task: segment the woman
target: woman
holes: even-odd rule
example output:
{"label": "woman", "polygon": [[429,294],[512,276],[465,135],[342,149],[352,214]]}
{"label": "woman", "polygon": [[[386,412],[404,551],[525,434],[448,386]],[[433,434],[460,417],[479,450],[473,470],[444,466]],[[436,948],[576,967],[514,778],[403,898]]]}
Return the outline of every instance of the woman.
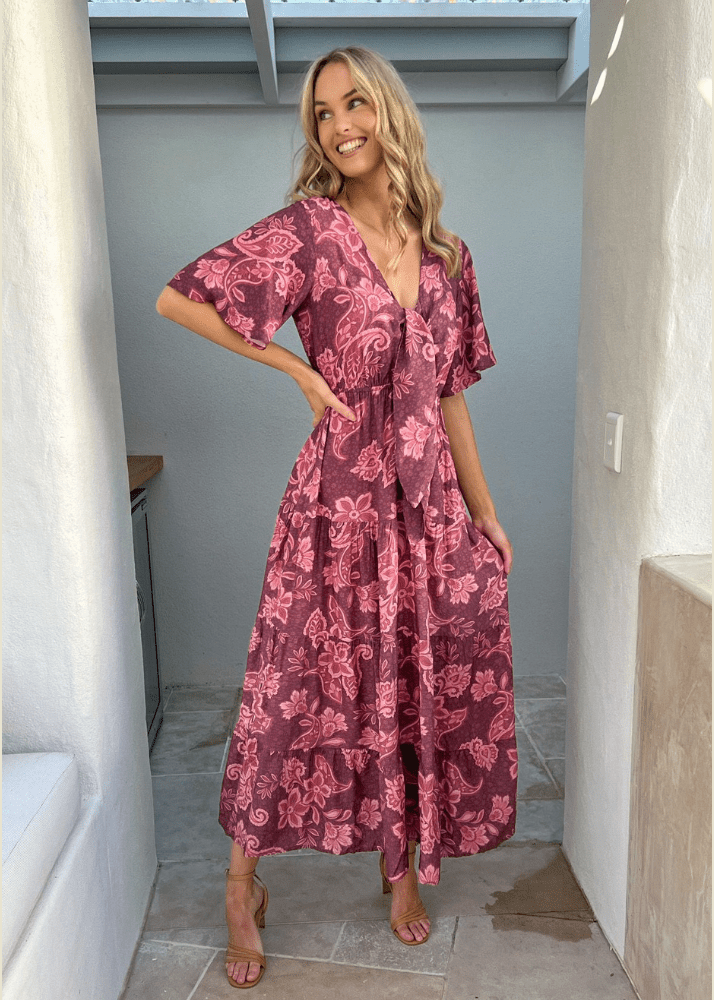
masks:
{"label": "woman", "polygon": [[[441,857],[458,857],[493,848],[514,834],[517,766],[506,579],[512,564],[512,548],[498,520],[483,472],[463,392],[496,362],[483,323],[472,259],[466,245],[440,226],[441,193],[425,162],[423,133],[416,109],[392,65],[368,50],[348,46],[316,61],[307,74],[302,97],[302,121],[306,142],[300,174],[290,194],[290,205],[197,259],[174,277],[156,303],[160,313],[230,350],[284,371],[299,384],[314,414],[313,430],[298,457],[278,512],[256,621],[250,641],[240,717],[231,741],[221,794],[219,821],[233,841],[225,904],[230,938],[225,967],[232,986],[253,987],[266,969],[258,928],[263,925],[269,890],[253,881],[257,857],[306,847],[337,854],[379,850],[384,892],[392,892],[392,930],[403,943],[417,946],[429,937],[429,921],[418,894],[418,882],[438,884]],[[270,340],[292,314],[310,364]],[[420,842],[418,881],[413,858]]]}

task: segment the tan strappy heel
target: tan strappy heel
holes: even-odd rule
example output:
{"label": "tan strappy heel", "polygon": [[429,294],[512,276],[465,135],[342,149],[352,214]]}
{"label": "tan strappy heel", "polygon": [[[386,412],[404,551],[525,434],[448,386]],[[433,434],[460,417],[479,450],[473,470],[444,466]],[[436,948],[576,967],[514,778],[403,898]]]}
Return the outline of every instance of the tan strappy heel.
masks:
{"label": "tan strappy heel", "polygon": [[[404,939],[397,931],[397,927],[411,922],[428,919],[428,914],[423,904],[420,899],[419,903],[404,913],[391,920],[391,929],[400,942],[409,946],[424,944],[428,939],[430,935],[430,929],[422,940],[415,940],[409,941]],[[380,853],[380,869],[382,877],[382,888],[383,894],[392,893],[392,886],[386,877],[385,858],[383,853]],[[407,853],[409,857],[415,856],[416,851],[416,847]]]}
{"label": "tan strappy heel", "polygon": [[[249,988],[255,986],[261,980],[266,968],[266,956],[254,950],[235,945],[229,941],[226,951],[226,976],[231,986],[238,988]],[[268,905],[269,897],[268,890],[260,877],[255,872],[255,868],[249,872],[242,874],[231,874],[228,867],[225,871],[227,880],[243,880],[253,877],[259,881],[263,889],[263,898],[259,907],[255,914],[256,925],[260,928],[265,928],[265,915]],[[238,983],[228,975],[227,966],[233,963],[244,963],[254,962],[260,965],[261,971],[255,980]]]}

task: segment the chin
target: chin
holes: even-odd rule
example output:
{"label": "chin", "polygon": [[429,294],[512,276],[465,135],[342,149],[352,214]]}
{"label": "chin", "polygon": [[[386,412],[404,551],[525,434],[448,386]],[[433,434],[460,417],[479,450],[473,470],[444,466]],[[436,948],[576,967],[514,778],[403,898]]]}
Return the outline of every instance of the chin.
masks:
{"label": "chin", "polygon": [[380,165],[383,161],[378,159],[373,162],[357,164],[353,164],[349,162],[345,163],[331,161],[343,176],[350,179],[357,179],[371,175]]}

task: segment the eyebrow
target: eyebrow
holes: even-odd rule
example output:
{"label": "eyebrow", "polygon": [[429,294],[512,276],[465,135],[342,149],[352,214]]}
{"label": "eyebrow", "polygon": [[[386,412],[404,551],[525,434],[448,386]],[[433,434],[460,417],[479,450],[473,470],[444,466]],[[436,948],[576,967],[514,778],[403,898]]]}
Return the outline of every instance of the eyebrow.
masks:
{"label": "eyebrow", "polygon": [[[342,97],[343,100],[358,92],[356,87],[351,90]],[[315,106],[320,105],[326,105],[328,102],[320,101],[315,101],[314,104]]]}

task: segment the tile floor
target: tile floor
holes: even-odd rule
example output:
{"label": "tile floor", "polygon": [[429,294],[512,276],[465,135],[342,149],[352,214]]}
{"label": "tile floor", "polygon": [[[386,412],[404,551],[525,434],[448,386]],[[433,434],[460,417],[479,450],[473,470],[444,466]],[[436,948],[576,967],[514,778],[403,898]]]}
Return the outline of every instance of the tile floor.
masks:
{"label": "tile floor", "polygon": [[[515,837],[495,850],[471,857],[443,860],[440,885],[419,887],[431,920],[431,939],[421,947],[405,947],[389,932],[390,896],[382,895],[377,852],[337,856],[309,850],[261,858],[259,871],[271,894],[262,941],[268,961],[265,975],[249,996],[279,1000],[391,1000],[408,995],[411,1000],[635,1000],[636,994],[599,928],[570,871],[561,849],[563,811],[565,686],[558,674],[515,678],[518,747],[519,751],[519,802]],[[230,737],[239,709],[240,690],[176,688],[167,692],[164,721],[151,754],[157,851],[160,867],[145,927],[121,1000],[217,1000],[238,995],[225,979],[224,869],[229,860],[230,843],[217,821],[217,802]]]}

